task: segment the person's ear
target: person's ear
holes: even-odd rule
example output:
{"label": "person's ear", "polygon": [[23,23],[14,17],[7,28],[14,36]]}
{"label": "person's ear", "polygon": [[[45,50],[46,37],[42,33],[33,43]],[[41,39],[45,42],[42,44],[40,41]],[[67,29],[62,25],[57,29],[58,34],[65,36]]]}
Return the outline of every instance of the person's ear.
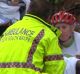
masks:
{"label": "person's ear", "polygon": [[72,30],[73,32],[75,28],[77,24],[78,23],[74,23],[71,28],[72,28]]}

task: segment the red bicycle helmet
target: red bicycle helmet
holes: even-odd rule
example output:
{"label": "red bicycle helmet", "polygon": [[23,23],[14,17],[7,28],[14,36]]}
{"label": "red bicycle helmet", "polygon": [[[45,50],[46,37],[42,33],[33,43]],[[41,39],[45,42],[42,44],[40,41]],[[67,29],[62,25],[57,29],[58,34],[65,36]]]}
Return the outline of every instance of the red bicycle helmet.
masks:
{"label": "red bicycle helmet", "polygon": [[53,25],[54,25],[60,22],[61,23],[66,23],[70,25],[74,24],[76,22],[76,18],[71,14],[68,12],[63,11],[59,11],[59,12],[54,14],[53,16],[52,14],[51,20],[50,20]]}

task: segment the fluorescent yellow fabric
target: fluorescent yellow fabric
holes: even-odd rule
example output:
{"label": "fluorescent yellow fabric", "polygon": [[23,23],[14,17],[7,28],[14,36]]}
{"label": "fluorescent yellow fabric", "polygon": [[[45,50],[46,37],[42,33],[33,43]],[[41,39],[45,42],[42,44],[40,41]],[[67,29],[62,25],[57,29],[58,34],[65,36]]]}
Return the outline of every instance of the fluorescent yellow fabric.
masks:
{"label": "fluorescent yellow fabric", "polygon": [[[37,68],[41,69],[44,72],[42,73],[55,74],[63,74],[65,65],[64,60],[58,60],[44,61],[44,57],[46,56],[53,55],[60,55],[62,54],[61,50],[58,45],[58,39],[57,37],[51,29],[47,26],[44,24],[50,25],[48,24],[37,17],[32,15],[27,15],[22,19],[24,20],[19,21],[8,28],[4,33],[2,39],[1,37],[0,45],[0,67],[1,67],[5,67],[5,63],[9,63],[10,64],[4,68],[0,68],[0,74],[40,74],[40,72],[34,68],[33,67],[23,68],[18,64],[24,63],[28,63],[28,61],[29,53],[32,47],[35,51],[33,55],[32,54],[32,59],[31,64],[32,64]],[[40,32],[44,32],[41,37],[39,42],[37,44],[37,40],[36,38],[39,34]],[[14,67],[13,64],[16,63],[21,67],[18,67],[18,65],[16,69],[16,65]],[[4,64],[1,65],[2,62]],[[35,45],[33,46],[32,46],[33,44]],[[11,67],[8,66],[11,65]],[[36,47],[35,49],[33,48]],[[2,65],[4,65],[4,66],[2,66]],[[34,42],[35,40],[35,43]],[[35,44],[36,43],[36,46]]]}

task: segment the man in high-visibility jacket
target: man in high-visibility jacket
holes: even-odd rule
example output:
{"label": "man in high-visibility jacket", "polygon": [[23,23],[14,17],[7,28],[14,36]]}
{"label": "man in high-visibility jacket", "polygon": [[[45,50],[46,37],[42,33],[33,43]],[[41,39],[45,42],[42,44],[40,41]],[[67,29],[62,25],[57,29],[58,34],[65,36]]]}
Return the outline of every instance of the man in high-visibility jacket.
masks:
{"label": "man in high-visibility jacket", "polygon": [[31,8],[28,11],[29,14],[25,15],[23,19],[14,24],[7,29],[2,36],[1,40],[0,41],[0,74],[40,74],[44,73],[53,74],[63,74],[64,72],[65,66],[65,62],[64,62],[61,50],[58,45],[58,39],[56,35],[60,34],[59,33],[59,31],[46,22],[45,21],[47,20],[48,12],[49,12],[51,7],[51,10],[53,6],[52,3],[48,2],[48,0],[32,0],[32,1],[29,8]]}

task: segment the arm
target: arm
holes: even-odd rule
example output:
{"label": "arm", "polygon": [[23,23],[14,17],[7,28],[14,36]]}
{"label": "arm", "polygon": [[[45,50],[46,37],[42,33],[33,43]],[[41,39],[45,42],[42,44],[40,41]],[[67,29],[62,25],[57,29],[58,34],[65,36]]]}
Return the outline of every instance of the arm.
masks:
{"label": "arm", "polygon": [[[64,59],[66,63],[66,68],[64,74],[78,74],[80,73],[79,70],[80,70],[80,66],[79,63],[80,63],[79,59],[78,59],[74,57],[69,57],[71,58],[64,57]],[[78,73],[76,73],[76,72],[77,72]]]}
{"label": "arm", "polygon": [[50,35],[50,34],[48,35],[52,38],[50,40],[48,39],[50,41],[47,42],[49,46],[48,47],[45,54],[45,63],[44,70],[43,71],[50,74],[63,74],[65,67],[65,62],[64,62],[61,50],[58,44],[58,40],[56,36],[53,34],[52,33],[53,37],[51,36]]}
{"label": "arm", "polygon": [[26,10],[25,12],[26,14],[29,7],[31,0],[23,0],[26,5]]}

